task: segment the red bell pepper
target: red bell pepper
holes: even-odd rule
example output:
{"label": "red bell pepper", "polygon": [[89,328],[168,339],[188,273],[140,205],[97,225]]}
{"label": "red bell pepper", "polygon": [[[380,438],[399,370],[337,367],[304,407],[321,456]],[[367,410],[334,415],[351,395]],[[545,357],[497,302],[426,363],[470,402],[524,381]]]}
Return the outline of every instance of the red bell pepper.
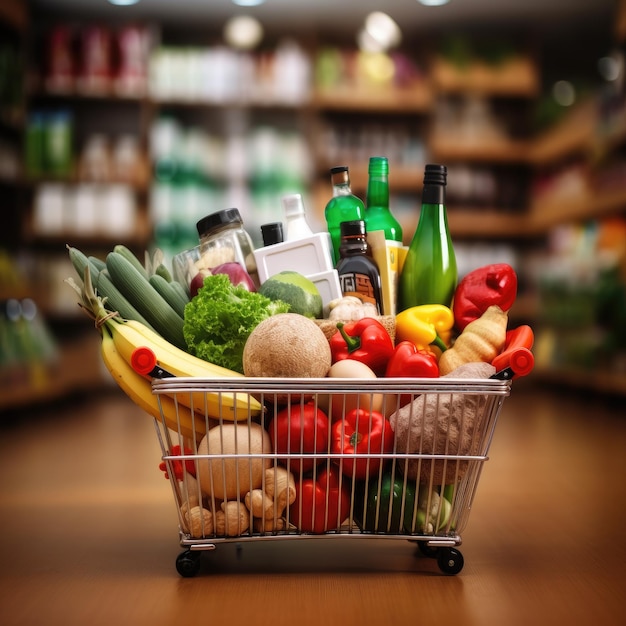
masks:
{"label": "red bell pepper", "polygon": [[510,367],[513,373],[513,378],[527,375],[534,368],[534,356],[531,350],[534,343],[534,334],[531,327],[527,325],[522,325],[506,332],[506,342],[503,351],[491,362],[498,372]]}
{"label": "red bell pepper", "polygon": [[296,478],[296,497],[289,509],[289,522],[293,524],[303,532],[320,534],[338,528],[348,516],[350,511],[350,490],[347,479],[342,479],[340,472],[332,466],[318,473],[316,479],[310,478],[301,481]]}
{"label": "red bell pepper", "polygon": [[393,341],[384,326],[374,318],[367,317],[356,321],[347,323],[337,322],[337,330],[330,340],[330,344],[333,363],[348,358],[359,361],[367,365],[379,376],[383,375],[388,361],[392,354],[394,349]]}
{"label": "red bell pepper", "polygon": [[393,452],[394,434],[390,423],[383,414],[377,411],[358,408],[348,412],[343,420],[335,422],[331,428],[331,452],[342,456],[334,460],[346,476],[359,480],[378,472],[384,459],[361,457],[356,455],[385,454]]}
{"label": "red bell pepper", "polygon": [[385,377],[416,377],[435,378],[439,377],[439,369],[436,355],[431,350],[419,349],[412,341],[401,341],[396,347],[387,365]]}
{"label": "red bell pepper", "polygon": [[[175,460],[170,462],[175,476],[178,481],[182,481],[184,476],[184,470],[195,477],[196,473],[195,465],[193,459],[188,459],[184,460]],[[166,462],[162,461],[159,465],[159,469],[164,472],[165,478],[169,480],[169,476]],[[181,447],[178,445],[173,446],[169,456],[177,456],[181,455]],[[189,455],[194,454],[192,450],[184,447],[184,454]]]}
{"label": "red bell pepper", "polygon": [[301,404],[290,404],[276,414],[269,426],[269,431],[274,453],[289,455],[280,460],[286,467],[296,475],[310,471],[317,465],[320,459],[312,458],[305,458],[307,454],[323,453],[328,450],[329,432],[329,421],[327,415],[312,402]]}
{"label": "red bell pepper", "polygon": [[517,294],[517,275],[514,269],[506,263],[499,263],[484,266],[476,269],[465,275],[456,288],[452,307],[455,321],[456,328],[461,331],[472,321],[479,318],[490,306],[497,305],[504,311],[508,311],[515,301]]}

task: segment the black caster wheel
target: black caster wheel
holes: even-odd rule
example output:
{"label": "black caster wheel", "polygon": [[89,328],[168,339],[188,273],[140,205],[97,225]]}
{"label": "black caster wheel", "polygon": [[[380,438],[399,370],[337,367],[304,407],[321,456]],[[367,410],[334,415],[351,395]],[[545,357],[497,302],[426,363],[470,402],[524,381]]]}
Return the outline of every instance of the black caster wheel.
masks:
{"label": "black caster wheel", "polygon": [[176,569],[179,574],[184,577],[194,577],[199,572],[200,566],[200,553],[189,550],[186,550],[179,554],[176,560]]}
{"label": "black caster wheel", "polygon": [[440,569],[444,574],[455,575],[461,571],[464,565],[464,559],[461,552],[454,548],[439,548],[437,556],[437,562]]}
{"label": "black caster wheel", "polygon": [[439,548],[435,546],[430,546],[427,541],[418,541],[418,548],[420,553],[424,556],[430,558],[436,558],[439,553]]}

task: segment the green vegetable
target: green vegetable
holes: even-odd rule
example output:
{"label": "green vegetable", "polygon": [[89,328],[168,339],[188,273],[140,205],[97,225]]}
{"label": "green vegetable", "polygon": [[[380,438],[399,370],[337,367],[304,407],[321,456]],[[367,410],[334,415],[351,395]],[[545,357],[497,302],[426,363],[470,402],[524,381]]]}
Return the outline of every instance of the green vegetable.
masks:
{"label": "green vegetable", "polygon": [[289,309],[289,304],[278,300],[273,301],[257,292],[251,292],[240,286],[234,286],[225,274],[208,275],[198,293],[185,307],[183,331],[189,352],[207,361],[238,372],[243,373],[242,355],[245,343],[252,330],[263,320],[275,314],[286,313]]}
{"label": "green vegetable", "polygon": [[305,276],[295,271],[285,270],[270,277],[258,289],[259,293],[273,300],[280,300],[290,305],[289,312],[303,315],[312,319],[321,318],[323,314],[323,303],[321,295],[315,284]]}

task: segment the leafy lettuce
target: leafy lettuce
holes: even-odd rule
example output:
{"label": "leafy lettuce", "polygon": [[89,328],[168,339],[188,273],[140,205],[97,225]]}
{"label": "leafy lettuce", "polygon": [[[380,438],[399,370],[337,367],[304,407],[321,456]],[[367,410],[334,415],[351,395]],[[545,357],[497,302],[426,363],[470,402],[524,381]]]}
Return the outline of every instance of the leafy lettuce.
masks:
{"label": "leafy lettuce", "polygon": [[243,363],[242,358],[245,342],[254,328],[263,320],[275,314],[288,312],[289,304],[278,300],[271,300],[257,292],[251,292],[243,287],[233,285],[225,274],[208,275],[197,294],[185,307],[183,331],[184,337],[190,353],[209,362],[238,372],[243,374]]}

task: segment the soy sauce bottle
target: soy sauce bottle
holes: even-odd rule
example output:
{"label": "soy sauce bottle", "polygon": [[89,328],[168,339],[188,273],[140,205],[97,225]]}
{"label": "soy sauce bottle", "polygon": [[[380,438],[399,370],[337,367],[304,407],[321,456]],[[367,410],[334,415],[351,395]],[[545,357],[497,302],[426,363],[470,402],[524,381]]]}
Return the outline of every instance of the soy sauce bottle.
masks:
{"label": "soy sauce bottle", "polygon": [[340,258],[336,266],[339,277],[340,286],[343,296],[355,296],[364,302],[368,302],[375,305],[380,316],[382,308],[381,289],[381,279],[378,266],[371,255],[371,251],[367,242],[365,222],[361,220],[353,220],[340,223],[341,241],[339,249]]}

